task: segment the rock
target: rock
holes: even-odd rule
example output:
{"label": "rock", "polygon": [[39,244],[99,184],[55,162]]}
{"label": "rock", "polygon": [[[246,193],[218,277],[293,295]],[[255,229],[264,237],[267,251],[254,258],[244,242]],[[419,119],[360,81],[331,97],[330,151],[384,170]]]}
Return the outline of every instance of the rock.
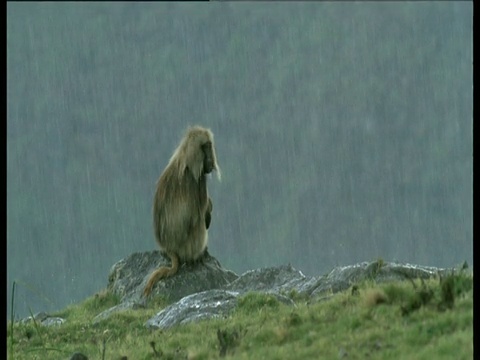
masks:
{"label": "rock", "polygon": [[33,320],[40,323],[41,322],[47,318],[48,318],[48,314],[42,311],[37,313],[32,316],[30,316],[21,320],[20,322],[23,323],[27,323]]}
{"label": "rock", "polygon": [[[135,253],[113,265],[108,278],[108,290],[121,297],[121,303],[97,315],[93,320],[94,324],[108,318],[111,314],[129,309],[143,308],[147,300],[142,296],[145,285],[152,272],[160,266],[170,266],[170,260],[163,256],[159,250],[141,253]],[[201,260],[192,264],[183,264],[175,275],[169,278],[163,279],[155,285],[150,296],[161,295],[168,301],[175,302],[189,295],[213,289],[220,289],[239,277],[234,272],[224,269],[217,260],[206,251]]]}
{"label": "rock", "polygon": [[282,293],[288,293],[293,290],[300,291],[303,287],[306,281],[310,279],[290,265],[285,265],[283,266],[264,268],[248,271],[243,274],[237,279],[224,288],[242,293],[251,291],[270,292],[281,294]]}
{"label": "rock", "polygon": [[175,303],[167,307],[146,322],[145,327],[151,328],[165,329],[179,324],[183,324],[204,319],[218,318],[228,315],[236,306],[239,293],[225,290],[211,290],[187,296]]}
{"label": "rock", "polygon": [[38,312],[32,316],[25,318],[20,321],[22,323],[27,323],[31,321],[35,321],[35,322],[44,326],[60,325],[64,323],[65,319],[58,317],[53,317],[44,312]]}
{"label": "rock", "polygon": [[40,323],[44,326],[62,325],[66,320],[62,318],[58,317],[49,317],[47,318]]}
{"label": "rock", "polygon": [[[170,301],[176,301],[186,296],[206,290],[222,288],[238,277],[234,272],[224,269],[217,260],[206,251],[202,259],[194,264],[184,264],[179,268],[178,272],[175,276],[161,280],[154,287],[151,296],[157,295],[161,295]],[[150,251],[152,252],[135,253],[113,265],[108,278],[108,290],[118,295],[122,298],[122,302],[127,301],[135,301],[140,302],[142,293],[148,279],[152,272],[157,268],[161,266],[170,266],[170,260],[162,255],[160,251]]]}
{"label": "rock", "polygon": [[[345,266],[336,267],[326,274],[319,276],[306,276],[300,271],[289,265],[264,268],[248,271],[240,276],[222,267],[217,260],[206,252],[200,262],[192,264],[183,264],[174,276],[160,281],[155,285],[151,296],[160,295],[172,303],[146,322],[145,326],[152,328],[166,329],[173,326],[195,321],[228,316],[238,303],[238,297],[250,292],[272,293],[280,302],[292,306],[296,305],[290,297],[293,293],[315,301],[328,300],[337,292],[346,290],[356,283],[366,280],[371,280],[378,283],[401,280],[426,279],[439,275],[445,275],[453,270],[399,263],[385,262],[381,260]],[[104,311],[93,319],[94,325],[120,311],[144,308],[147,300],[142,296],[144,287],[151,273],[159,266],[169,266],[171,262],[158,251],[135,253],[113,265],[108,278],[108,290],[122,298],[120,304]],[[58,317],[51,317],[43,311],[20,321],[25,323],[33,320],[45,326],[62,324],[65,320]]]}
{"label": "rock", "polygon": [[[176,325],[184,324],[201,320],[226,317],[237,306],[238,298],[242,293],[234,291],[224,290],[210,290],[203,292],[188,296],[173,304],[167,307],[148,320],[145,325],[148,328],[166,329]],[[294,306],[294,302],[290,299],[280,294],[271,293],[278,301],[287,305]]]}
{"label": "rock", "polygon": [[415,279],[419,278],[426,279],[433,277],[438,274],[442,274],[449,270],[423,266],[386,262],[380,260],[372,262],[364,262],[350,266],[336,267],[326,275],[317,278],[316,283],[312,285],[313,290],[310,295],[313,297],[323,296],[327,293],[334,293],[348,289],[353,284],[369,279],[379,283],[391,281],[398,281],[410,279]]}
{"label": "rock", "polygon": [[[200,320],[226,316],[236,307],[239,296],[251,291],[273,294],[283,303],[294,306],[294,302],[287,296],[293,293],[316,300],[328,300],[333,294],[347,289],[354,284],[367,279],[379,282],[420,278],[426,279],[446,271],[442,269],[378,261],[361,263],[353,265],[333,268],[327,275],[309,277],[289,265],[264,268],[248,271],[239,277],[232,272],[224,269],[216,259],[207,253],[201,263],[195,264],[183,265],[175,276],[160,281],[154,288],[154,294],[159,294],[174,302],[146,322],[146,327],[164,329],[177,325]],[[168,265],[168,260],[157,251],[147,253],[136,253],[114,265],[109,278],[109,289],[123,297],[122,303],[98,315],[93,322],[97,322],[115,312],[143,306],[140,295],[151,272],[160,265]],[[159,257],[162,264],[156,264]]]}
{"label": "rock", "polygon": [[263,268],[246,272],[234,281],[224,286],[222,290],[211,290],[188,296],[173,304],[164,309],[146,322],[146,327],[153,328],[166,329],[172,326],[205,319],[216,318],[228,315],[236,306],[238,296],[252,291],[272,294],[281,302],[288,305],[294,305],[293,301],[284,295],[293,290],[299,291],[309,279],[299,271],[295,269],[291,265]]}

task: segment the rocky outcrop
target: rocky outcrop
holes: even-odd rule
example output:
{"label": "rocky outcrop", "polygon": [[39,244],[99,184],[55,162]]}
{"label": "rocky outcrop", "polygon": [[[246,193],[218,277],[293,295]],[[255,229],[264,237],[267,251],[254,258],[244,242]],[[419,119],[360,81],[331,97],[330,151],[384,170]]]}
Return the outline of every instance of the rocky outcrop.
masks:
{"label": "rocky outcrop", "polygon": [[[114,313],[130,309],[143,308],[147,299],[142,297],[143,290],[152,272],[157,268],[163,266],[170,266],[170,260],[159,251],[135,253],[113,265],[109,273],[107,289],[121,298],[120,304],[99,314],[93,319],[94,324],[104,320]],[[175,276],[161,280],[154,287],[150,296],[160,295],[170,302],[175,302],[187,296],[207,290],[222,288],[238,278],[237,274],[222,267],[220,263],[206,251],[202,259],[194,263],[182,265]]]}
{"label": "rocky outcrop", "polygon": [[202,292],[185,297],[179,301],[169,306],[147,321],[145,325],[149,328],[159,328],[164,329],[176,325],[204,319],[219,318],[226,316],[236,307],[237,301],[238,293],[225,290],[211,290]]}
{"label": "rocky outcrop", "polygon": [[308,277],[290,265],[265,268],[248,271],[227,285],[223,289],[206,291],[186,297],[164,309],[147,321],[146,326],[152,328],[165,329],[173,326],[203,319],[214,318],[225,316],[237,306],[237,297],[251,291],[274,294],[281,302],[293,305],[293,301],[287,295],[295,294],[315,300],[326,299],[336,292],[345,290],[354,284],[364,280],[372,280],[380,283],[390,281],[421,278],[426,279],[448,270],[407,264],[389,263],[381,261],[370,262],[365,262],[351,266],[337,267],[324,276]]}
{"label": "rocky outcrop", "polygon": [[28,323],[32,321],[38,324],[45,326],[62,325],[65,321],[65,319],[58,317],[51,316],[48,314],[44,312],[39,312],[31,316],[30,316],[21,320],[22,323]]}
{"label": "rocky outcrop", "polygon": [[[161,295],[170,301],[176,301],[181,299],[186,296],[206,290],[221,288],[238,278],[238,275],[231,271],[223,268],[217,260],[206,251],[201,260],[196,263],[182,265],[175,276],[164,279],[155,285],[152,292],[151,296]],[[159,251],[151,251],[153,252],[135,253],[113,265],[108,278],[108,290],[122,298],[122,302],[140,300],[142,292],[151,273],[157,268],[163,266],[170,266],[170,260]]]}
{"label": "rocky outcrop", "polygon": [[[311,301],[318,301],[327,299],[337,292],[345,290],[357,283],[366,280],[380,282],[417,279],[426,279],[452,271],[447,269],[380,261],[366,262],[353,265],[333,268],[329,273],[319,276],[306,276],[300,271],[289,265],[264,268],[248,271],[240,276],[222,267],[218,261],[206,252],[202,260],[196,263],[182,265],[173,277],[161,280],[154,287],[151,296],[160,296],[172,303],[146,322],[147,328],[164,329],[194,321],[228,316],[237,306],[239,297],[249,292],[256,292],[272,294],[281,302],[290,305],[294,305],[292,298],[298,296]],[[108,278],[108,290],[122,298],[119,304],[97,315],[92,322],[97,323],[108,318],[111,314],[128,309],[140,309],[145,307],[147,299],[142,297],[144,287],[152,271],[159,266],[169,266],[169,260],[158,251],[135,253],[113,265]],[[44,313],[39,313],[34,320],[44,325],[61,324],[63,319],[50,317]]]}

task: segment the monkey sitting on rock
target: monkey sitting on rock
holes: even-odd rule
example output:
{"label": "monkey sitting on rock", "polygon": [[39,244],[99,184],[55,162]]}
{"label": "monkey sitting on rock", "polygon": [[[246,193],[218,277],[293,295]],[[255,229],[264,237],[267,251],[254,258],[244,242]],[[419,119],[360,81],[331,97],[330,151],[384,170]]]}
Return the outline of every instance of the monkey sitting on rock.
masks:
{"label": "monkey sitting on rock", "polygon": [[180,263],[198,260],[202,256],[207,246],[208,237],[207,230],[211,222],[212,202],[207,193],[206,175],[216,169],[218,178],[220,179],[220,169],[217,162],[212,132],[208,129],[198,126],[193,126],[188,129],[157,182],[153,205],[153,219],[155,238],[162,251],[166,253],[171,260],[171,267],[162,267],[155,270],[150,276],[143,293],[145,297],[150,294],[154,286],[159,280],[174,275],[178,270]]}

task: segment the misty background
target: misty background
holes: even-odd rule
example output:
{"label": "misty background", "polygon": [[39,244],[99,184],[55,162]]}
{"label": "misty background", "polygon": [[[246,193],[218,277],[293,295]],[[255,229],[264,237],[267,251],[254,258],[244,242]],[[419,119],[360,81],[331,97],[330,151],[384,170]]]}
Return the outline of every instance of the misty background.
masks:
{"label": "misty background", "polygon": [[213,130],[223,181],[210,177],[208,187],[214,206],[209,236],[209,250],[225,267],[239,274],[251,269],[290,263],[307,275],[323,275],[336,266],[381,259],[442,267],[456,266],[465,260],[473,266],[473,115],[473,63],[472,2],[328,2],[100,3],[12,3],[7,3],[7,301],[9,313],[13,280],[17,282],[14,307],[16,318],[40,311],[52,311],[81,300],[106,287],[111,265],[133,253],[158,249],[153,236],[151,208],[155,184],[188,125],[200,124]]}

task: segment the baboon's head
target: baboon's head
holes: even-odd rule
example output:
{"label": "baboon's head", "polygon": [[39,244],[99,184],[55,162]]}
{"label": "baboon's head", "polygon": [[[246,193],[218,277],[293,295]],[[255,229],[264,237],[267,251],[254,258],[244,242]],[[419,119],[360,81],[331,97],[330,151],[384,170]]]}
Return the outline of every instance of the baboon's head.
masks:
{"label": "baboon's head", "polygon": [[213,170],[217,171],[218,178],[220,179],[220,169],[217,162],[214,142],[212,132],[208,129],[198,126],[193,126],[188,129],[179,147],[173,155],[172,160],[176,158],[180,161],[180,168],[182,173],[185,169],[189,169],[197,181],[202,175],[211,173]]}
{"label": "baboon's head", "polygon": [[204,158],[203,165],[203,171],[206,175],[207,174],[211,173],[215,168],[216,170],[216,164],[214,152],[212,142],[208,141],[201,146]]}

